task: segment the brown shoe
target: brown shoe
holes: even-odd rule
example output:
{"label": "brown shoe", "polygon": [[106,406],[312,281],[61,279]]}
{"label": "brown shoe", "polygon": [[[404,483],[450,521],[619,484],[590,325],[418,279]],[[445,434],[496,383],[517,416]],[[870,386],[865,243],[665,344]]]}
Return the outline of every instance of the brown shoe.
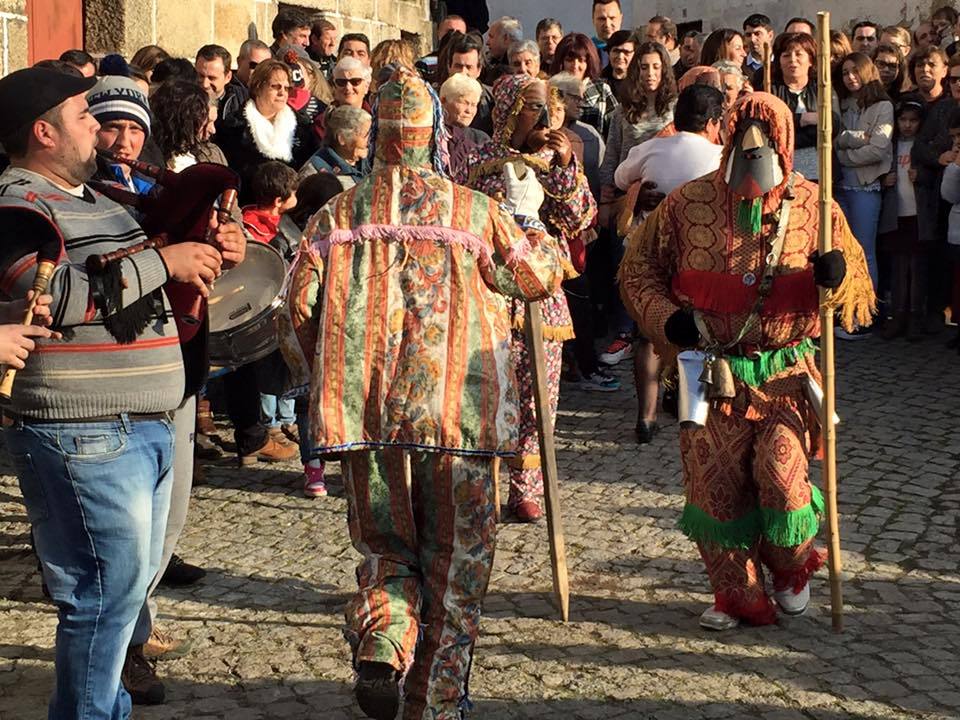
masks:
{"label": "brown shoe", "polygon": [[209,400],[198,400],[197,406],[196,431],[199,435],[210,436],[215,436],[219,433],[214,421],[211,406]]}
{"label": "brown shoe", "polygon": [[178,640],[155,624],[148,640],[142,647],[143,656],[148,660],[161,661],[175,659],[185,656],[192,649],[193,643],[190,639]]}
{"label": "brown shoe", "polygon": [[165,687],[156,674],[154,663],[146,659],[143,654],[143,646],[132,646],[128,649],[121,676],[121,680],[124,687],[130,695],[133,705],[156,705],[163,704],[165,700]]}
{"label": "brown shoe", "polygon": [[271,463],[291,460],[299,454],[298,447],[288,442],[282,443],[272,436],[268,435],[266,442],[262,447],[253,453],[246,455],[240,456],[240,463],[245,466],[254,464],[258,461]]}

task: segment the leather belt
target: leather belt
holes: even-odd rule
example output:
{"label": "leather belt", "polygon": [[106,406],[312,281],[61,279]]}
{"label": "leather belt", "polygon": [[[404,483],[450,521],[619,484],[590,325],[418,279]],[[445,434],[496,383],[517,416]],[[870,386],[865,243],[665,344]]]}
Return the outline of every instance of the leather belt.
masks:
{"label": "leather belt", "polygon": [[117,414],[71,419],[73,418],[61,419],[35,418],[16,415],[7,411],[3,411],[4,426],[7,426],[18,423],[26,425],[47,424],[76,424],[118,422],[126,420],[132,422],[155,421],[163,420],[173,422],[173,411],[150,413],[133,413]]}

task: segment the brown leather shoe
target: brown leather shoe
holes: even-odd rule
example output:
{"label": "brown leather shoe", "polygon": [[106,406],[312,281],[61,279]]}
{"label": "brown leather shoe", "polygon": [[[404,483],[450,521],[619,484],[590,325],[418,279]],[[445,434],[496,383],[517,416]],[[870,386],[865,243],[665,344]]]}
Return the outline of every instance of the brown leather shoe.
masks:
{"label": "brown leather shoe", "polygon": [[295,444],[299,447],[300,438],[299,435],[299,427],[294,423],[289,424],[285,424],[281,426],[281,430],[284,436],[291,442]]}
{"label": "brown leather shoe", "polygon": [[130,695],[133,705],[156,705],[163,704],[165,700],[165,687],[156,674],[154,663],[146,659],[143,654],[143,646],[132,646],[128,649],[121,676],[121,680],[124,687]]}
{"label": "brown leather shoe", "polygon": [[214,422],[212,410],[209,400],[203,399],[197,401],[196,432],[201,435],[208,436],[217,436],[218,430]]}
{"label": "brown leather shoe", "polygon": [[268,435],[266,442],[262,447],[253,453],[246,455],[240,456],[240,463],[245,466],[252,465],[258,461],[271,463],[291,460],[299,454],[298,447],[290,443],[281,443],[275,438]]}
{"label": "brown leather shoe", "polygon": [[148,640],[142,647],[143,656],[148,660],[164,661],[183,657],[192,649],[193,643],[190,639],[178,640],[158,626],[154,625]]}

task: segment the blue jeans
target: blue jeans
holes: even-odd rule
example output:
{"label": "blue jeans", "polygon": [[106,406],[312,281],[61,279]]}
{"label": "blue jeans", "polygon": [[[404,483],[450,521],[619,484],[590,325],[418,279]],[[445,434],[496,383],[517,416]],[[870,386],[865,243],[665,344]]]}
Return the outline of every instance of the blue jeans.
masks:
{"label": "blue jeans", "polygon": [[869,272],[875,291],[878,287],[878,266],[876,248],[876,242],[879,219],[881,209],[882,193],[878,190],[854,190],[843,188],[837,192],[837,201],[844,214],[853,234],[861,245],[866,257]]}
{"label": "blue jeans", "polygon": [[135,420],[123,415],[115,421],[78,423],[18,423],[4,432],[6,444],[15,467],[48,588],[58,610],[55,663],[56,685],[47,716],[52,720],[123,720],[131,714],[131,700],[120,680],[127,648],[149,585],[159,567],[170,498],[173,433],[171,423],[161,419]]}
{"label": "blue jeans", "polygon": [[289,425],[296,422],[295,405],[295,400],[292,398],[285,398],[275,395],[260,393],[261,422],[267,427],[277,427],[281,425]]}

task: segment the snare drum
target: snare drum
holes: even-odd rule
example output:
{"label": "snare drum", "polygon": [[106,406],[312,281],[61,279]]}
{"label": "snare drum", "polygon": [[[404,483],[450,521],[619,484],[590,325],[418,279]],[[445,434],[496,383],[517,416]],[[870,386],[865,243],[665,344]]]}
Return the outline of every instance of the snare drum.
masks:
{"label": "snare drum", "polygon": [[245,260],[239,265],[224,272],[217,280],[208,299],[208,310],[210,330],[209,353],[211,365],[235,368],[263,358],[278,348],[276,314],[282,302],[280,295],[286,273],[286,264],[279,252],[270,246],[259,242],[247,242]]}

